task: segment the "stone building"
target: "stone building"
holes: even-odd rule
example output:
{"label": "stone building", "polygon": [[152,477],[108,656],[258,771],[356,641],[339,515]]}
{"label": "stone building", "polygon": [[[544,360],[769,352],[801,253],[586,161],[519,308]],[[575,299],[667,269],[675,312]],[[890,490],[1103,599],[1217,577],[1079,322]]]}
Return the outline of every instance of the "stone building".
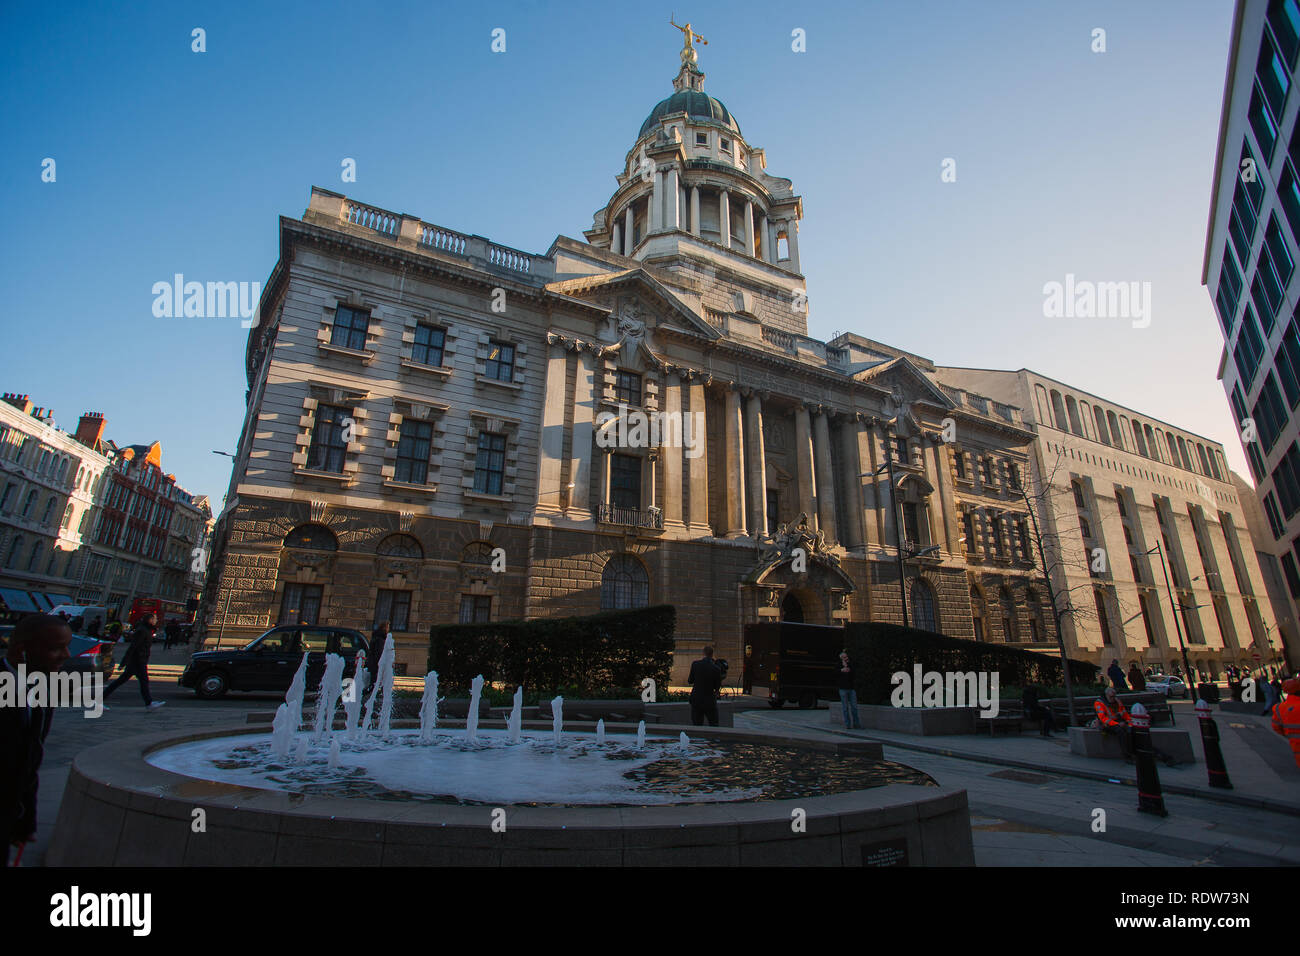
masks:
{"label": "stone building", "polygon": [[738,663],[745,623],[780,618],[817,623],[902,619],[956,636],[1055,647],[1020,493],[1034,436],[1017,406],[944,381],[931,361],[854,334],[812,339],[797,239],[803,206],[790,181],[768,175],[765,158],[721,102],[708,95],[688,41],[672,94],[652,109],[621,165],[614,194],[581,240],[561,236],[537,256],[315,188],[303,219],[280,219],[280,248],[247,349],[248,409],[225,508],[216,525],[205,611],[209,641],[248,638],[280,620],[327,621],[368,630],[382,618],[393,622],[399,665],[422,672],[430,624],[573,614],[668,602],[679,610],[677,676],[707,642]]}
{"label": "stone building", "polygon": [[1171,672],[1183,670],[1180,637],[1187,647],[1189,665],[1203,677],[1219,679],[1226,664],[1249,667],[1274,658],[1281,650],[1265,576],[1261,572],[1242,499],[1217,443],[1035,372],[942,368],[938,372],[946,381],[973,387],[1021,407],[1035,434],[1030,489],[1042,522],[1055,588],[1076,610],[1061,626],[1071,655],[1106,665],[1114,658]]}

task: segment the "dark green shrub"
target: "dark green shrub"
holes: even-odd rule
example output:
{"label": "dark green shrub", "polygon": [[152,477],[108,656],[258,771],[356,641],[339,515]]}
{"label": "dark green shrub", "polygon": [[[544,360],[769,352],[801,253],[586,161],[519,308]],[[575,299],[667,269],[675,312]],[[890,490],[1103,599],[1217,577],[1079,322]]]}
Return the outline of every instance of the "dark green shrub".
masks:
{"label": "dark green shrub", "polygon": [[639,688],[642,678],[654,678],[657,687],[666,691],[674,650],[675,608],[669,604],[632,610],[603,612],[589,616],[433,626],[430,636],[429,668],[439,673],[440,686],[465,693],[473,677],[482,674],[487,682],[500,682],[512,687],[522,683],[528,696],[547,690],[573,688],[578,696],[591,697],[614,688]]}

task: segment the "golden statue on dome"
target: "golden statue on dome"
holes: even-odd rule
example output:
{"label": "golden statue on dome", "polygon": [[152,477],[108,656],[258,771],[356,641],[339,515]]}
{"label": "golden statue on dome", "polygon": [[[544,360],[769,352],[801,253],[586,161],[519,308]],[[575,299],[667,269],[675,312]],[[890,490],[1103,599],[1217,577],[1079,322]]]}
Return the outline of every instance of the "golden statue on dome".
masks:
{"label": "golden statue on dome", "polygon": [[684,25],[677,24],[674,18],[670,16],[670,24],[683,33],[684,37],[684,45],[680,55],[684,66],[696,67],[697,59],[697,54],[693,46],[692,40],[697,41],[706,46],[709,42],[700,35],[693,32],[689,22]]}

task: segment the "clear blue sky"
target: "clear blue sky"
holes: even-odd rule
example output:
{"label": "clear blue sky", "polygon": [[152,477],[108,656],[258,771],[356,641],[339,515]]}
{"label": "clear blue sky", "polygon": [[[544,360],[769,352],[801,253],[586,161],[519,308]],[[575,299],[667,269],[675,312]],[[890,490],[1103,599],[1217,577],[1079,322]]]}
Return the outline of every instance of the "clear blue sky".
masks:
{"label": "clear blue sky", "polygon": [[[7,288],[0,389],[28,393],[71,431],[81,411],[103,411],[116,442],[162,441],[164,467],[219,507],[230,465],[210,450],[233,450],[244,414],[244,340],[238,319],[155,319],[151,286],[179,272],[196,281],[265,281],[278,256],[277,216],[301,216],[313,184],[526,250],[543,252],[558,233],[578,238],[615,187],[614,178],[648,111],[670,91],[682,38],[667,19],[688,20],[710,41],[699,55],[708,90],[731,108],[750,144],[766,149],[770,174],[791,178],[806,203],[800,238],[814,336],[852,330],[947,364],[1035,369],[1223,442],[1236,470],[1247,471],[1216,371],[1222,342],[1200,272],[1232,7],[1231,0],[955,2],[612,4],[608,3],[313,3],[7,3],[0,13],[5,198],[0,249]],[[1142,330],[1121,319],[1044,319],[1042,286],[1071,274],[1090,280],[1152,283],[1152,325]],[[940,183],[940,162],[957,159],[957,183]],[[357,159],[357,182],[340,182],[342,158]],[[192,28],[206,29],[207,53],[191,53]],[[1107,53],[1090,52],[1093,28],[1107,30]],[[57,160],[57,183],[40,181],[43,158]],[[491,53],[491,30],[506,29],[506,53]],[[807,53],[791,52],[791,30],[806,30]]]}

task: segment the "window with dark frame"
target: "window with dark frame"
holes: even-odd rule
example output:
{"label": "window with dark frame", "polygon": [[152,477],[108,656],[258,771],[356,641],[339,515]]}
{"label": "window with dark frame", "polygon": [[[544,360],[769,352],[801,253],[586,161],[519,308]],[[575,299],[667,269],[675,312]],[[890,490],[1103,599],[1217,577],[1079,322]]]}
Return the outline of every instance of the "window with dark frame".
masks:
{"label": "window with dark frame", "polygon": [[615,390],[617,402],[631,406],[637,406],[641,405],[642,382],[641,375],[637,373],[623,369],[618,369]]}
{"label": "window with dark frame", "polygon": [[506,443],[505,435],[483,431],[479,433],[474,480],[474,491],[478,493],[497,495],[502,494]]}
{"label": "window with dark frame", "polygon": [[404,419],[401,423],[395,470],[395,481],[413,484],[425,484],[427,480],[432,436],[432,423],[408,419]]}
{"label": "window with dark frame", "polygon": [[446,331],[444,328],[420,322],[416,327],[412,356],[412,361],[428,366],[439,367],[443,366]]}
{"label": "window with dark frame", "polygon": [[348,444],[344,439],[345,421],[350,419],[351,409],[343,406],[319,405],[316,411],[315,422],[308,454],[307,467],[312,470],[336,473],[342,473]]}
{"label": "window with dark frame", "polygon": [[612,454],[610,460],[611,471],[610,480],[610,504],[616,507],[635,510],[640,509],[642,504],[641,487],[642,459],[636,455]]}
{"label": "window with dark frame", "polygon": [[281,606],[279,624],[293,624],[304,623],[310,625],[317,625],[323,590],[322,585],[309,585],[289,583],[285,585]]}
{"label": "window with dark frame", "polygon": [[340,304],[336,309],[335,319],[331,333],[331,345],[363,352],[365,348],[371,313]]}
{"label": "window with dark frame", "polygon": [[380,589],[377,593],[373,626],[377,627],[385,621],[390,621],[392,631],[396,632],[409,630],[409,620],[412,592],[405,590],[392,590]]}
{"label": "window with dark frame", "polygon": [[486,361],[485,372],[486,377],[498,381],[513,382],[514,376],[515,346],[493,340],[490,344],[488,357]]}
{"label": "window with dark frame", "polygon": [[462,595],[460,604],[459,623],[465,624],[480,623],[487,623],[491,621],[491,609],[492,597],[488,595]]}

